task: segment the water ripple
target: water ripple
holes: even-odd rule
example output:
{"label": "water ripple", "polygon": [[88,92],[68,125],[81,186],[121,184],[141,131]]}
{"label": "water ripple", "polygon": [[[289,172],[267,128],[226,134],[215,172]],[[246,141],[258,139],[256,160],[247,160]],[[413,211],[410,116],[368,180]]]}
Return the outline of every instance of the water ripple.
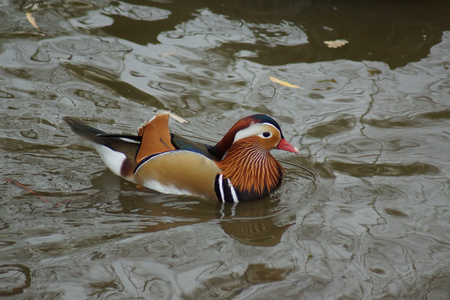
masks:
{"label": "water ripple", "polygon": [[31,284],[31,274],[30,270],[27,266],[21,265],[0,265],[0,296],[8,296],[22,294],[24,289],[28,288]]}
{"label": "water ripple", "polygon": [[409,164],[384,164],[380,163],[376,164],[354,164],[335,161],[329,161],[330,165],[337,171],[357,177],[385,176],[403,176],[426,175],[424,174],[434,175],[439,174],[439,168],[430,164],[426,163],[416,162]]}
{"label": "water ripple", "polygon": [[170,16],[171,12],[168,10],[158,8],[149,6],[145,6],[127,3],[125,2],[115,2],[108,6],[103,8],[101,11],[107,15],[117,15],[129,18],[134,20],[145,21],[154,21],[166,19]]}

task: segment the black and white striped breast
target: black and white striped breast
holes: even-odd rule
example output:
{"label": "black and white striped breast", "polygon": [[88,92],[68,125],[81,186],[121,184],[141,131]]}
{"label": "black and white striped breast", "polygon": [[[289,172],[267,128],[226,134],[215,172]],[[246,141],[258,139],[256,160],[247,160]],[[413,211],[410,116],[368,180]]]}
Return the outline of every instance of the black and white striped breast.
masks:
{"label": "black and white striped breast", "polygon": [[250,201],[263,198],[269,195],[270,191],[266,189],[260,194],[253,191],[253,189],[250,191],[243,191],[235,187],[232,182],[229,178],[225,178],[222,174],[218,174],[215,179],[214,186],[216,195],[219,201],[220,202],[224,202],[233,203]]}

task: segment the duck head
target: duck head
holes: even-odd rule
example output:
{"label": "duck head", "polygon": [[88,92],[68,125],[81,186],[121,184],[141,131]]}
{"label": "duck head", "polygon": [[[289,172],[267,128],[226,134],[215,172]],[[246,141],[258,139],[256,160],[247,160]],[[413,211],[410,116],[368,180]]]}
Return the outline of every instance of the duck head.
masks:
{"label": "duck head", "polygon": [[273,149],[278,149],[298,153],[298,149],[290,144],[283,136],[280,126],[272,117],[261,114],[257,114],[242,119],[233,126],[217,145],[212,148],[211,152],[220,160],[215,163],[222,170],[219,180],[223,180],[225,184],[231,185],[234,190],[238,191],[240,201],[265,197],[277,188],[281,183],[283,169],[279,162],[269,153]]}
{"label": "duck head", "polygon": [[237,142],[242,140],[253,145],[265,150],[269,151],[273,149],[278,149],[296,153],[298,153],[298,149],[289,143],[284,137],[282,133],[281,128],[275,119],[270,116],[263,114],[256,114],[244,118],[235,123],[233,126],[222,139],[222,140],[211,149],[211,153],[220,159],[223,159],[232,146]]}

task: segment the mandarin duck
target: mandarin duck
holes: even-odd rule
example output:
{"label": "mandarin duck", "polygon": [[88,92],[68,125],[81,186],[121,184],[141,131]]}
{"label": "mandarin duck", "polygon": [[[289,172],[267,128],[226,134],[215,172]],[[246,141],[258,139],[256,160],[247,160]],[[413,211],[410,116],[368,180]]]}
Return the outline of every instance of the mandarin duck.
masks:
{"label": "mandarin duck", "polygon": [[96,149],[107,166],[112,172],[134,183],[163,193],[195,195],[221,202],[239,202],[260,199],[267,196],[280,186],[282,177],[283,169],[279,162],[270,154],[270,150],[277,149],[297,153],[298,149],[290,144],[283,136],[280,126],[272,117],[262,114],[258,114],[246,117],[236,123],[215,146],[198,143],[171,133],[168,127],[170,112],[160,112],[138,130],[138,135],[127,135],[109,134],[87,125],[76,119],[69,117],[63,117],[75,133],[93,142]]}

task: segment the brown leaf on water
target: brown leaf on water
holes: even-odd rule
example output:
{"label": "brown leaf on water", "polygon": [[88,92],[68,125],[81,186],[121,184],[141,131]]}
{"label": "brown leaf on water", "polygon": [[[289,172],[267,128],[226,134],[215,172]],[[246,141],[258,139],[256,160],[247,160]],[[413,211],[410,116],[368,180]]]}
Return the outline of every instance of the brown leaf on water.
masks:
{"label": "brown leaf on water", "polygon": [[8,178],[4,178],[5,181],[15,186],[25,190],[37,196],[45,203],[51,203],[45,197],[32,190],[26,186],[22,184],[16,180],[15,180]]}
{"label": "brown leaf on water", "polygon": [[[53,204],[43,196],[16,180],[8,178],[3,178],[3,180],[13,185],[39,197],[44,203],[49,204]],[[78,200],[82,200],[99,196],[101,193],[96,192],[98,193],[90,194],[77,198],[73,198],[59,202],[55,204],[52,205],[56,207],[62,204],[66,204],[70,202]]]}
{"label": "brown leaf on water", "polygon": [[302,88],[296,85],[294,85],[288,82],[284,81],[281,80],[275,77],[269,76],[269,78],[272,82],[277,83],[284,86],[293,88],[297,88],[302,89]]}
{"label": "brown leaf on water", "polygon": [[347,40],[341,39],[337,39],[339,40],[329,41],[324,41],[324,42],[328,47],[329,48],[338,48],[343,46],[349,43]]}
{"label": "brown leaf on water", "polygon": [[33,17],[31,12],[26,12],[26,17],[27,19],[33,27],[34,27],[38,30],[40,30],[40,29],[37,25],[35,20],[34,17]]}

